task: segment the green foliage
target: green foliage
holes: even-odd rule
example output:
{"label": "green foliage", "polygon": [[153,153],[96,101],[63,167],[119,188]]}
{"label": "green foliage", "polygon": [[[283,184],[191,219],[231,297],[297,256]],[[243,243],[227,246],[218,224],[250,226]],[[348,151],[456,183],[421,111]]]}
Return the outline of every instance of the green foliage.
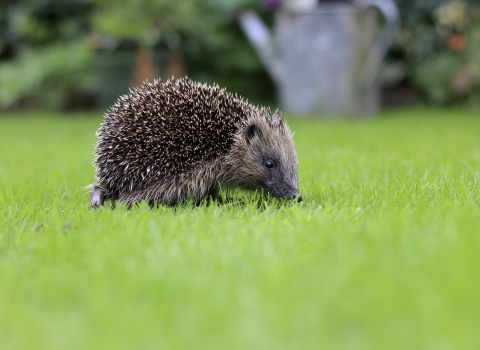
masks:
{"label": "green foliage", "polygon": [[480,89],[480,48],[477,44],[480,39],[480,6],[477,1],[455,0],[441,1],[398,1],[402,12],[402,25],[396,40],[395,49],[402,51],[409,67],[405,72],[427,100],[431,104],[443,105],[455,103],[466,103],[472,106],[479,107]]}
{"label": "green foliage", "polygon": [[[117,2],[108,0],[88,4],[82,1],[47,0],[39,2],[21,1],[11,4],[5,23],[5,29],[14,40],[14,59],[0,62],[0,110],[28,106],[56,109],[64,107],[69,97],[78,90],[93,93],[96,86],[94,67],[95,49],[115,50],[120,47],[159,46],[182,51],[188,68],[187,74],[194,79],[211,83],[215,82],[255,101],[270,102],[274,101],[274,88],[256,55],[234,21],[235,11],[246,6],[259,8],[256,0],[231,0],[227,1],[213,0],[202,1],[198,0],[166,1],[141,0],[129,1],[119,6]],[[2,41],[0,36],[0,57]]]}
{"label": "green foliage", "polygon": [[127,211],[124,207],[94,211],[88,210],[88,191],[82,187],[93,181],[92,152],[100,116],[85,118],[66,118],[62,115],[0,115],[0,311],[0,343],[4,349],[103,349],[107,348],[230,349],[476,349],[479,342],[480,315],[478,267],[480,263],[480,150],[478,142],[479,118],[475,113],[462,110],[431,110],[411,109],[388,113],[368,121],[335,121],[288,118],[299,152],[302,203],[256,202],[256,197],[242,194],[243,202],[209,206],[149,209],[145,204]]}
{"label": "green foliage", "polygon": [[216,45],[225,43],[223,34],[217,28],[229,21],[234,11],[255,1],[249,0],[222,1],[218,0],[183,0],[174,2],[166,0],[138,0],[130,1],[122,6],[118,6],[117,2],[110,0],[106,0],[99,3],[93,17],[93,30],[98,34],[110,37],[113,41],[105,41],[103,45],[115,44],[117,39],[130,39],[143,46],[153,46],[161,43],[173,48],[174,47],[199,44]]}
{"label": "green foliage", "polygon": [[162,41],[176,45],[180,35],[194,35],[197,29],[201,31],[203,24],[200,15],[200,1],[189,0],[187,1],[162,1],[140,0],[129,1],[121,6],[115,1],[106,0],[99,3],[99,7],[96,12],[94,17],[93,24],[95,29],[100,34],[110,35],[119,38],[123,38],[134,39],[145,45],[154,45]]}
{"label": "green foliage", "polygon": [[55,109],[63,107],[69,93],[75,90],[84,89],[91,89],[94,83],[94,78],[89,68],[93,58],[91,49],[87,47],[84,41],[78,41],[65,44],[58,44],[36,49],[25,49],[17,59],[0,65],[0,109],[10,108],[23,99],[32,99],[35,105]]}
{"label": "green foliage", "polygon": [[[64,107],[69,95],[80,92],[92,90],[94,81],[91,68],[93,56],[91,50],[83,38],[88,21],[89,6],[87,2],[80,0],[65,1],[61,0],[29,1],[22,0],[13,2],[6,2],[1,6],[4,11],[0,13],[0,21],[6,35],[1,38],[11,50],[11,54],[0,62],[0,109],[29,106],[55,109]],[[0,48],[0,57],[2,53]]]}
{"label": "green foliage", "polygon": [[236,23],[235,15],[238,10],[247,7],[259,10],[259,2],[255,0],[187,0],[173,2],[168,0],[140,0],[132,1],[120,6],[114,0],[107,0],[99,3],[95,10],[92,23],[94,41],[98,47],[114,49],[120,46],[127,40],[132,44],[142,46],[164,45],[171,49],[181,49],[187,64],[189,77],[195,80],[211,83],[215,82],[256,102],[270,103],[274,101],[274,87],[257,56]]}
{"label": "green foliage", "polygon": [[60,39],[67,41],[70,40],[75,40],[84,32],[88,24],[89,18],[90,7],[86,1],[80,0],[45,0],[39,1],[17,0],[15,1],[10,1],[10,7],[5,7],[8,9],[6,18],[7,28],[10,33],[17,40],[16,44],[37,46],[42,45],[47,45]]}

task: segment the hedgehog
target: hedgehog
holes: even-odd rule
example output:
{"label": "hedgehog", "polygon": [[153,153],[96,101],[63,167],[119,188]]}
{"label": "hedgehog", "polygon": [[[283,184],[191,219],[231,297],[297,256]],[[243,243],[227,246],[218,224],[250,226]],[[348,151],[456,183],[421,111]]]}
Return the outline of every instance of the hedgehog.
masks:
{"label": "hedgehog", "polygon": [[91,208],[103,206],[106,201],[124,203],[129,207],[146,200],[151,206],[158,205],[174,206],[192,200],[197,204],[208,198],[219,199],[219,190],[241,189],[261,192],[274,198],[301,201],[298,186],[298,161],[292,133],[278,112],[273,113],[264,107],[257,108],[242,98],[232,94],[217,85],[210,86],[184,78],[176,80],[172,79],[164,82],[155,79],[153,83],[146,82],[139,88],[131,89],[129,94],[120,96],[106,114],[103,122],[98,129],[95,150],[96,183],[91,186]]}

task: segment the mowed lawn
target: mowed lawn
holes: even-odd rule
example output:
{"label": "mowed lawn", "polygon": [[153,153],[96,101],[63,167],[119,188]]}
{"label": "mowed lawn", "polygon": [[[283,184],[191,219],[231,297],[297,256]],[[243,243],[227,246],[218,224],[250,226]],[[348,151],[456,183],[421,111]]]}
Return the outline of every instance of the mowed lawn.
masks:
{"label": "mowed lawn", "polygon": [[460,110],[433,110],[416,108],[382,113],[378,118],[360,121],[333,121],[286,117],[294,133],[300,161],[300,187],[304,200],[301,204],[260,201],[253,196],[240,194],[243,200],[222,205],[150,209],[145,205],[128,210],[123,207],[93,211],[88,208],[89,196],[84,187],[93,181],[93,144],[102,113],[68,115],[50,113],[0,114],[0,349],[478,349],[480,345],[480,112]]}

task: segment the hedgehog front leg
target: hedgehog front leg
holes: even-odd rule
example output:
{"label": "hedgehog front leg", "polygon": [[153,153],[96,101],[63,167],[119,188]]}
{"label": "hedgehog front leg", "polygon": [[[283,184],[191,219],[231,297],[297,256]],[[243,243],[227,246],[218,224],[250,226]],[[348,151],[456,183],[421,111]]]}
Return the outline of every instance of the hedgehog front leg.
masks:
{"label": "hedgehog front leg", "polygon": [[209,205],[213,202],[217,201],[218,195],[218,191],[213,186],[206,191],[202,193],[193,196],[193,199],[196,206],[199,206],[203,204],[201,203],[206,203]]}
{"label": "hedgehog front leg", "polygon": [[222,205],[228,202],[228,198],[224,198],[224,197],[221,193],[220,187],[217,183],[216,185],[212,185],[206,193],[202,200],[206,200],[208,204],[215,203]]}
{"label": "hedgehog front leg", "polygon": [[97,185],[94,185],[91,194],[91,199],[90,208],[94,209],[98,207],[103,206],[105,199],[105,190],[101,187]]}

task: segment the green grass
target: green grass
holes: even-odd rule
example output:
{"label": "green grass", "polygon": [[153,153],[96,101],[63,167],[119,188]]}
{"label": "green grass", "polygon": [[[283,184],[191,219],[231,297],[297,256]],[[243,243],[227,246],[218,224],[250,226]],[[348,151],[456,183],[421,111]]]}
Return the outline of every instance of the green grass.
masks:
{"label": "green grass", "polygon": [[381,114],[379,118],[363,121],[332,121],[290,118],[300,160],[301,204],[254,203],[248,195],[243,206],[233,203],[220,206],[149,209],[145,204],[129,211],[123,208],[89,211],[86,185],[93,181],[92,157],[94,134],[102,115],[0,115],[0,349],[10,349],[386,349],[477,349],[480,343],[480,117],[477,111],[409,109]]}

